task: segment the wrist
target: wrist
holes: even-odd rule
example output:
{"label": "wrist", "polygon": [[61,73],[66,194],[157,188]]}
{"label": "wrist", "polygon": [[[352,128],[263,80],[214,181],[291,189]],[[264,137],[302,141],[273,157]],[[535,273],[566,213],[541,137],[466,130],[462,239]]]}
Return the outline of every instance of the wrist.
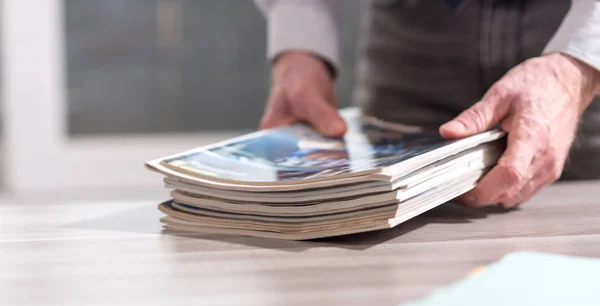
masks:
{"label": "wrist", "polygon": [[571,73],[567,73],[566,75],[573,75],[578,81],[579,86],[576,86],[584,108],[587,107],[593,98],[600,93],[600,71],[584,62],[570,55],[563,53],[556,53],[549,56],[558,56],[564,63],[563,67],[570,67],[566,69],[572,68],[575,72]]}
{"label": "wrist", "polygon": [[291,50],[282,53],[276,57],[273,61],[274,67],[280,64],[285,66],[287,62],[293,62],[298,60],[305,61],[318,61],[321,66],[326,70],[329,77],[330,77],[331,81],[335,80],[337,76],[337,72],[334,66],[330,62],[319,56],[315,54],[308,51],[299,51]]}

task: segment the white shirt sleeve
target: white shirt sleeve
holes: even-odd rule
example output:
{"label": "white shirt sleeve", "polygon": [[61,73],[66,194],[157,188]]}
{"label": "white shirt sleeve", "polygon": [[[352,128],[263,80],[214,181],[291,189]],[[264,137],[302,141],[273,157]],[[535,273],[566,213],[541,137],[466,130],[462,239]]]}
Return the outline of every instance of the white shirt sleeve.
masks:
{"label": "white shirt sleeve", "polygon": [[[283,52],[291,50],[303,50],[316,54],[331,64],[336,70],[339,66],[339,32],[340,26],[341,0],[253,0],[267,19],[267,58],[272,61]],[[600,70],[600,0],[572,0],[572,5],[558,30],[544,49],[544,53],[555,52],[562,52],[572,56],[599,70]]]}
{"label": "white shirt sleeve", "polygon": [[600,0],[573,0],[571,7],[558,30],[545,48],[544,53],[555,52],[561,52],[574,57],[600,71]]}
{"label": "white shirt sleeve", "polygon": [[267,19],[267,58],[272,61],[283,52],[291,50],[302,50],[315,54],[332,65],[336,71],[339,66],[339,46],[340,10],[341,0],[253,0]]}

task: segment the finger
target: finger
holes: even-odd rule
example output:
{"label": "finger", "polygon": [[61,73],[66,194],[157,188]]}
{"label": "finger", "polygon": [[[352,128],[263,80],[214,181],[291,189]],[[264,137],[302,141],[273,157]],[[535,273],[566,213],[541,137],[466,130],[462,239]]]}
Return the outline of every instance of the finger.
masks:
{"label": "finger", "polygon": [[274,128],[287,125],[302,120],[293,114],[290,110],[284,94],[281,91],[277,90],[271,94],[267,103],[267,106],[262,118],[260,124],[261,129],[267,129]]}
{"label": "finger", "polygon": [[538,190],[538,186],[541,187],[542,185],[538,178],[534,178],[525,185],[519,192],[512,196],[503,196],[499,198],[498,203],[501,207],[506,208],[513,208],[525,202],[529,198]]}
{"label": "finger", "polygon": [[531,168],[534,156],[540,152],[544,152],[546,148],[547,140],[542,134],[544,134],[533,120],[519,118],[512,121],[513,125],[508,136],[508,141],[506,150],[496,165],[489,173],[485,175],[477,186],[467,195],[471,200],[468,205],[477,207],[487,205],[494,204],[502,194],[509,193],[511,196],[520,191],[535,173],[535,169]]}
{"label": "finger", "polygon": [[472,207],[476,207],[477,205],[477,200],[473,189],[472,189],[467,192],[459,196],[455,199],[455,202],[463,206]]}
{"label": "finger", "polygon": [[505,196],[501,197],[498,201],[500,205],[504,208],[513,208],[530,200],[538,191],[546,186],[552,182],[551,177],[544,173],[540,173],[540,175],[534,177],[534,178],[524,185],[522,189],[517,193],[512,196]]}
{"label": "finger", "polygon": [[326,136],[335,137],[342,137],[348,129],[345,122],[339,114],[336,108],[332,105],[333,103],[326,100],[320,95],[312,91],[308,91],[291,101],[292,111],[295,115],[311,124],[318,131]]}
{"label": "finger", "polygon": [[526,202],[530,200],[539,190],[559,179],[564,165],[564,159],[555,156],[552,150],[546,150],[545,154],[542,157],[534,159],[532,167],[536,173],[532,180],[525,184],[519,192],[512,195],[506,194],[500,197],[499,202],[504,208],[511,208]]}
{"label": "finger", "polygon": [[440,127],[440,134],[444,137],[450,139],[455,139],[470,136],[488,130],[509,114],[510,101],[506,98],[498,95],[493,95],[494,91],[490,89],[483,99],[464,111],[455,118]]}
{"label": "finger", "polygon": [[543,171],[539,171],[544,165],[540,158],[536,160],[535,157],[530,169],[535,174],[532,179],[527,181],[519,190],[515,190],[511,192],[505,192],[499,196],[496,202],[504,208],[512,208],[518,205],[523,203],[531,197],[536,191],[544,185],[541,184],[546,184],[545,180],[547,175]]}
{"label": "finger", "polygon": [[344,135],[347,131],[347,127],[345,122],[339,114],[336,108],[329,104],[325,102],[321,103],[316,103],[312,105],[307,110],[308,115],[306,119],[314,125],[317,130],[325,135],[333,137],[340,137]]}
{"label": "finger", "polygon": [[300,118],[292,115],[277,116],[271,115],[269,116],[265,116],[261,121],[260,128],[263,129],[271,129],[289,125],[300,121]]}

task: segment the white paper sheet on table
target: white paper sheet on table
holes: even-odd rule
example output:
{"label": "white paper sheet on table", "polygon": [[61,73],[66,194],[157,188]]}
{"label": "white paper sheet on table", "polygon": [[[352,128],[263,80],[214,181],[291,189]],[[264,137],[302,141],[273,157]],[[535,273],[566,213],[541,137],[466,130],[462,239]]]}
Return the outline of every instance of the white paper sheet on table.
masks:
{"label": "white paper sheet on table", "polygon": [[447,287],[440,288],[421,300],[406,304],[406,306],[435,306],[439,305],[482,306],[509,305],[513,306],[528,305],[600,305],[600,259],[586,258],[531,252],[518,252],[507,255],[499,261],[484,268],[482,272],[476,274]]}

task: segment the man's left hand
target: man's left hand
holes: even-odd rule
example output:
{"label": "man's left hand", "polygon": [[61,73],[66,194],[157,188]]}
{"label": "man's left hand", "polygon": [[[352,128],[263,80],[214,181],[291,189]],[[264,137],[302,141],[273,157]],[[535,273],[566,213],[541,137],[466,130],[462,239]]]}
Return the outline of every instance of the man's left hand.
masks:
{"label": "man's left hand", "polygon": [[454,139],[470,136],[488,130],[497,124],[508,133],[507,146],[505,151],[495,167],[483,177],[475,188],[459,198],[459,202],[471,206],[476,207],[492,204],[499,204],[506,208],[513,207],[528,200],[538,191],[560,177],[576,133],[580,117],[600,88],[600,73],[591,67],[567,55],[554,53],[528,60],[510,70],[507,74],[490,88],[481,100],[452,120],[440,127],[440,132],[445,138]]}

